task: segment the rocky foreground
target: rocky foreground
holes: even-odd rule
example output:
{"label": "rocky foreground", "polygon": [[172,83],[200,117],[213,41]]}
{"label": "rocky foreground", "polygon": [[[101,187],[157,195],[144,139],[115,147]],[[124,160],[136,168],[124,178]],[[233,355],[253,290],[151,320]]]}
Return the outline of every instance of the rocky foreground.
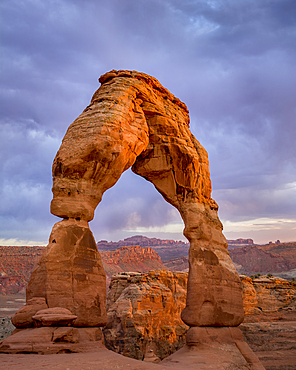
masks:
{"label": "rocky foreground", "polygon": [[[112,277],[110,288],[107,299],[107,308],[108,322],[103,331],[106,347],[114,352],[135,359],[154,362],[158,362],[173,353],[184,345],[186,332],[188,328],[180,318],[180,313],[185,306],[187,278],[187,272],[172,272],[164,270],[157,270],[146,273],[120,273]],[[267,370],[295,369],[296,363],[296,284],[279,278],[271,277],[262,277],[254,279],[241,275],[245,316],[245,320],[240,326],[246,341],[261,361]],[[7,319],[6,326],[2,324],[2,330],[7,330],[7,325],[11,323]]]}

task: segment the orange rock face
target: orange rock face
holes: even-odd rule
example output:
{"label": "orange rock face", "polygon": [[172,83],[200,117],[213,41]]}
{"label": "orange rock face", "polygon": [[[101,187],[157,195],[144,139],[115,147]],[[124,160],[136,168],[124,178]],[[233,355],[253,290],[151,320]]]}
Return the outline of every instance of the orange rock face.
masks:
{"label": "orange rock face", "polygon": [[[245,314],[245,321],[237,328],[194,327],[187,330],[180,320],[179,312],[185,306],[187,273],[163,271],[152,271],[147,274],[129,273],[113,276],[108,295],[108,324],[104,330],[105,340],[108,348],[130,357],[138,358],[149,357],[150,350],[160,359],[174,353],[185,341],[191,349],[185,346],[178,353],[181,368],[187,368],[186,361],[192,357],[194,352],[202,363],[209,361],[209,357],[213,356],[212,361],[218,362],[211,367],[217,369],[227,357],[236,353],[229,348],[234,344],[233,339],[244,354],[244,346],[247,351],[247,356],[255,357],[242,340],[242,330],[247,342],[266,367],[271,366],[275,369],[292,368],[295,364],[296,284],[279,278],[262,278],[253,280],[245,276],[241,275]],[[175,355],[161,362],[172,365],[177,365]],[[233,368],[238,369],[240,360],[237,355],[231,359],[234,363]],[[227,351],[221,344],[227,341]],[[167,335],[160,335],[165,327]],[[163,309],[158,303],[163,300]],[[168,298],[172,294],[173,300]],[[241,338],[234,338],[237,334]]]}
{"label": "orange rock face", "polygon": [[287,280],[275,277],[262,277],[253,279],[241,274],[241,278],[243,290],[243,297],[245,316],[245,322],[252,322],[261,321],[263,316],[266,322],[269,317],[271,321],[280,319],[290,313],[296,313],[296,283],[288,281]]}
{"label": "orange rock face", "polygon": [[51,205],[51,212],[60,217],[89,221],[93,218],[95,209],[101,200],[103,193],[117,182],[123,172],[131,167],[134,172],[151,182],[167,201],[179,210],[185,225],[184,234],[190,242],[189,261],[189,274],[187,303],[182,315],[184,322],[191,326],[237,326],[243,319],[243,313],[240,280],[227,251],[227,243],[222,233],[222,225],[217,215],[217,204],[211,197],[211,185],[207,153],[189,130],[189,115],[185,104],[175,97],[154,78],[134,71],[111,71],[102,76],[99,80],[102,84],[92,98],[91,103],[69,128],[54,161],[53,168],[53,199]]}
{"label": "orange rock face", "polygon": [[49,308],[59,307],[69,309],[72,314],[78,316],[74,326],[101,326],[106,324],[106,278],[101,259],[91,232],[88,226],[87,222],[72,220],[64,220],[54,225],[50,238],[49,243],[32,275],[27,288],[27,300],[36,297],[44,297]]}
{"label": "orange rock face", "polygon": [[173,272],[162,270],[156,270],[145,274],[133,273],[123,273],[113,276],[111,282],[107,300],[108,314],[108,323],[104,330],[105,341],[107,348],[111,349],[126,356],[138,359],[151,358],[151,350],[157,358],[162,359],[183,346],[185,342],[185,335],[188,328],[182,321],[180,315],[186,304],[187,273]]}

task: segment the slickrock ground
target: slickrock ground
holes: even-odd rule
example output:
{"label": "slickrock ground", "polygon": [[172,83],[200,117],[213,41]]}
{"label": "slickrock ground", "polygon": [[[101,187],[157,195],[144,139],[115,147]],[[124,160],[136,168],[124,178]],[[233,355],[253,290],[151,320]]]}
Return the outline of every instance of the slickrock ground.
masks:
{"label": "slickrock ground", "polygon": [[[150,363],[140,361],[122,356],[118,354],[103,348],[98,348],[95,352],[64,354],[43,355],[25,354],[12,355],[0,354],[0,366],[1,370],[33,370],[48,369],[61,370],[113,370],[117,369],[124,370],[170,370],[171,366],[166,366]],[[184,370],[184,368],[179,368],[180,370]]]}

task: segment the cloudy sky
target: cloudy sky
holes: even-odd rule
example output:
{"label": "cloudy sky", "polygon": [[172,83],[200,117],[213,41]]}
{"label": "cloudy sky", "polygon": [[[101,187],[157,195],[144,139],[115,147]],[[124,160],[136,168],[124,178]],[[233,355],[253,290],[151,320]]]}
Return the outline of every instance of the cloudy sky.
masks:
{"label": "cloudy sky", "polygon": [[[176,96],[186,103],[190,112],[192,132],[208,151],[214,198],[219,205],[219,216],[224,225],[224,232],[228,240],[247,236],[259,244],[277,239],[284,241],[296,240],[296,47],[296,0],[290,0],[16,0],[2,0],[1,9],[0,56],[1,60],[0,183],[0,245],[46,245],[52,226],[59,219],[48,212],[51,199],[51,164],[67,128],[89,103],[92,95],[99,86],[98,77],[110,69],[129,69],[144,72],[155,77]],[[177,211],[165,202],[152,185],[129,171],[124,173],[116,185],[106,192],[90,225],[96,239],[118,240],[135,234],[172,239],[183,239],[181,219]]]}

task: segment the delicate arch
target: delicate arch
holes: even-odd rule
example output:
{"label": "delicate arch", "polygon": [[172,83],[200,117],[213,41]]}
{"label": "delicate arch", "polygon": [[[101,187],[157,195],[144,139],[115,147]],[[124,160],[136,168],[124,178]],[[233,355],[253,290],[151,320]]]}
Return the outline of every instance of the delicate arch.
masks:
{"label": "delicate arch", "polygon": [[94,94],[90,104],[68,129],[53,164],[53,199],[51,205],[51,212],[60,217],[87,222],[93,218],[95,208],[101,200],[103,193],[117,182],[123,172],[129,168],[152,183],[165,199],[179,210],[185,225],[184,234],[190,242],[187,304],[182,314],[183,321],[191,326],[237,326],[243,319],[243,311],[240,280],[227,251],[227,242],[222,233],[222,225],[217,215],[217,205],[211,197],[211,185],[207,153],[189,130],[189,115],[186,105],[175,97],[154,78],[134,71],[113,71],[100,77],[101,86]]}

